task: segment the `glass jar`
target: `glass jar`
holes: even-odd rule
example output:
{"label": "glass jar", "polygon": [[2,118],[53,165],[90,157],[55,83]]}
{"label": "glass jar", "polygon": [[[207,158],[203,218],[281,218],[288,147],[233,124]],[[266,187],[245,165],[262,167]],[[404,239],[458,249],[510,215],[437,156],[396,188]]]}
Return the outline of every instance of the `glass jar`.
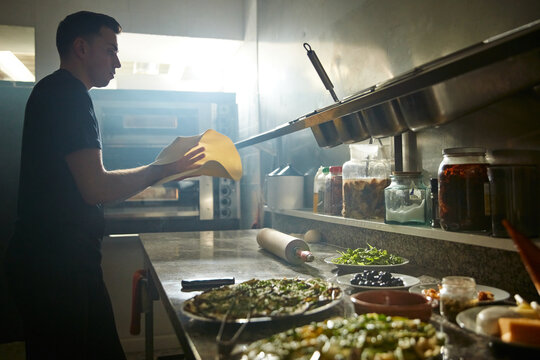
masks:
{"label": "glass jar", "polygon": [[423,182],[422,175],[420,172],[395,172],[390,176],[391,184],[384,189],[385,201],[385,223],[395,224],[426,225],[428,220],[427,203],[427,188]]}
{"label": "glass jar", "polygon": [[450,276],[442,278],[442,287],[439,294],[440,298],[440,314],[450,321],[455,322],[457,316],[460,312],[476,305],[478,296],[476,288],[476,284],[474,278],[461,276]]}
{"label": "glass jar", "polygon": [[348,218],[363,219],[374,219],[372,218],[384,219],[385,214],[384,197],[384,190],[390,183],[390,162],[386,159],[382,158],[379,153],[380,149],[378,145],[370,144],[349,144],[351,159],[343,164],[343,216]]}
{"label": "glass jar", "polygon": [[484,148],[452,148],[443,150],[443,158],[438,170],[439,192],[439,215],[441,228],[448,231],[488,231],[490,224],[489,185],[487,174],[487,162]]}
{"label": "glass jar", "polygon": [[324,197],[324,201],[325,213],[332,215],[337,215],[341,216],[342,212],[342,205],[343,201],[342,190],[342,166],[330,166],[329,169],[329,175],[326,179],[326,189]]}
{"label": "glass jar", "polygon": [[500,149],[491,151],[491,160],[487,170],[490,185],[491,225],[492,235],[496,237],[510,237],[502,224],[502,220],[506,219],[509,223],[525,236],[531,238],[538,236],[540,223],[537,208],[540,198],[540,194],[538,185],[539,175],[537,164],[540,157],[540,151]]}
{"label": "glass jar", "polygon": [[315,175],[314,178],[313,183],[314,181],[313,188],[313,205],[312,203],[313,209],[313,213],[318,213],[319,211],[319,193],[321,189],[321,188],[324,184],[324,180],[323,171],[324,167],[320,166]]}
{"label": "glass jar", "polygon": [[438,180],[435,178],[431,178],[430,181],[430,190],[431,212],[431,227],[438,228],[440,227],[439,215],[438,192]]}

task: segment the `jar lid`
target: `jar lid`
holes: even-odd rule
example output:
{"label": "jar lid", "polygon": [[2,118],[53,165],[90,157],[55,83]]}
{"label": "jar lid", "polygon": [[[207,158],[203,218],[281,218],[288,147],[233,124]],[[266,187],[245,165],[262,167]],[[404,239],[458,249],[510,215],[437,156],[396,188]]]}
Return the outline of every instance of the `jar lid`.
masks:
{"label": "jar lid", "polygon": [[335,174],[342,173],[342,166],[331,166],[330,169],[330,173]]}
{"label": "jar lid", "polygon": [[460,147],[456,148],[451,148],[443,149],[442,152],[443,155],[485,155],[486,151],[486,149],[485,148],[477,147]]}
{"label": "jar lid", "polygon": [[476,284],[475,279],[471,277],[461,276],[446,276],[448,277],[443,277],[442,281],[443,287],[444,285],[451,286],[476,286]]}

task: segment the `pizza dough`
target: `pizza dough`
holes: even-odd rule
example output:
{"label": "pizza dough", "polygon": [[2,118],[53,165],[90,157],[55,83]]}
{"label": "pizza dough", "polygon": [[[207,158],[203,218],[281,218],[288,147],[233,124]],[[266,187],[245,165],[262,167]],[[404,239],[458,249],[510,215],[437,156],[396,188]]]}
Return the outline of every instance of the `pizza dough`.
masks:
{"label": "pizza dough", "polygon": [[183,172],[165,178],[153,185],[160,184],[180,178],[180,177],[205,175],[210,176],[228,178],[237,181],[242,177],[242,165],[240,156],[233,142],[226,136],[214,130],[210,129],[200,135],[188,137],[178,137],[169,145],[160,152],[152,164],[155,165],[161,165],[175,162],[181,158],[198,144],[205,148],[205,157],[196,163],[203,166],[196,169]]}

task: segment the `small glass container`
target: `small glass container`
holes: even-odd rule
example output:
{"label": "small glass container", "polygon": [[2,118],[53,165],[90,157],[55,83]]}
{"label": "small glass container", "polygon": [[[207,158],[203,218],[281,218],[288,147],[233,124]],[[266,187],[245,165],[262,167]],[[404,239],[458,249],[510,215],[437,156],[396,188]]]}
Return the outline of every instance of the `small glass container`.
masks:
{"label": "small glass container", "polygon": [[316,180],[317,182],[318,195],[317,198],[317,210],[313,212],[315,212],[323,214],[325,213],[324,203],[325,203],[324,199],[325,193],[325,186],[326,177],[329,176],[329,167],[327,167],[327,166],[322,168],[322,174],[318,175]]}
{"label": "small glass container", "polygon": [[326,180],[326,189],[324,197],[324,201],[325,213],[332,215],[337,215],[341,216],[342,214],[343,195],[342,194],[342,166],[332,166],[329,168],[330,176]]}
{"label": "small glass container", "polygon": [[317,213],[318,212],[319,200],[319,192],[321,187],[324,182],[323,172],[322,171],[324,167],[320,166],[315,175],[313,181],[313,195],[312,193],[313,198],[312,205],[313,213]]}
{"label": "small glass container", "polygon": [[439,215],[438,192],[438,182],[437,178],[431,178],[430,181],[430,186],[431,184],[430,190],[431,212],[431,227],[435,228],[439,228],[440,226]]}
{"label": "small glass container", "polygon": [[450,321],[455,322],[457,314],[458,314],[462,311],[477,305],[477,293],[475,279],[470,277],[458,276],[449,276],[442,279],[442,287],[439,294],[440,296],[440,314]]}
{"label": "small glass container", "polygon": [[390,177],[391,181],[390,185],[384,189],[385,201],[385,223],[395,224],[426,225],[428,221],[427,200],[427,188],[423,182],[422,176],[420,172],[395,172]]}
{"label": "small glass container", "polygon": [[486,151],[482,148],[451,148],[443,150],[443,158],[438,171],[439,193],[439,215],[441,228],[448,231],[487,231],[490,227],[489,183],[487,173]]}

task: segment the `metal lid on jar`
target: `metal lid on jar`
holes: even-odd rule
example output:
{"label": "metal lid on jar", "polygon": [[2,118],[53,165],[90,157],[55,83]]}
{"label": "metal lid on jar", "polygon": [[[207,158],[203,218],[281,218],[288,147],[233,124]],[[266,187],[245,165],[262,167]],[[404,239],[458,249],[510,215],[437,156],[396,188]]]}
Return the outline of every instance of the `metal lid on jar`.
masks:
{"label": "metal lid on jar", "polygon": [[443,149],[442,152],[443,155],[451,155],[449,156],[458,155],[484,155],[486,154],[486,150],[485,148],[477,147],[458,147],[456,148],[451,148]]}
{"label": "metal lid on jar", "polygon": [[330,169],[329,168],[331,174],[341,174],[342,172],[342,166],[331,166]]}
{"label": "metal lid on jar", "polygon": [[476,285],[475,279],[471,277],[461,276],[446,276],[448,277],[443,277],[442,281],[442,285],[445,286],[454,286],[471,287],[475,287]]}

